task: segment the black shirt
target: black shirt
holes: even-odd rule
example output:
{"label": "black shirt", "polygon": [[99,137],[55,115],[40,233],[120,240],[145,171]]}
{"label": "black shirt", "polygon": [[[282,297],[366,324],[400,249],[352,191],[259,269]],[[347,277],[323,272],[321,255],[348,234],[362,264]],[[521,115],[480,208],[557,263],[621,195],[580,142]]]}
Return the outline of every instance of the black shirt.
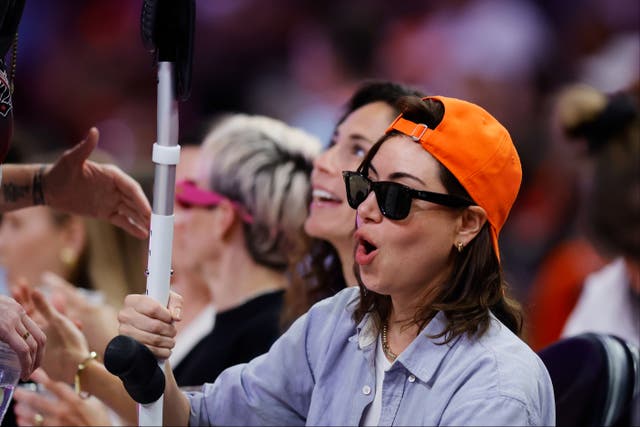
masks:
{"label": "black shirt", "polygon": [[284,291],[281,290],[258,296],[237,307],[217,314],[213,330],[196,345],[173,370],[174,375],[179,386],[194,386],[214,381],[221,372],[227,368],[241,363],[245,363],[268,351],[270,347],[280,335],[280,317],[284,299]]}

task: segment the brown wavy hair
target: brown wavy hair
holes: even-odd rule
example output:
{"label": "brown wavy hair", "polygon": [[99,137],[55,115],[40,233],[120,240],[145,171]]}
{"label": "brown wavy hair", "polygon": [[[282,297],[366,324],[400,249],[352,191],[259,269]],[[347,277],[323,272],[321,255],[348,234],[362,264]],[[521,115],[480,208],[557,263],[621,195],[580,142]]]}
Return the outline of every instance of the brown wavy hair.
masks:
{"label": "brown wavy hair", "polygon": [[[516,335],[521,335],[523,319],[519,304],[508,295],[508,288],[501,265],[494,251],[490,235],[489,223],[485,223],[478,235],[459,252],[452,247],[450,258],[452,267],[449,275],[442,283],[425,289],[419,309],[408,323],[417,325],[421,331],[440,310],[447,316],[448,324],[444,331],[429,338],[444,338],[439,344],[444,344],[466,333],[470,337],[483,335],[488,329],[491,320],[490,311]],[[405,97],[398,102],[398,106],[404,117],[417,123],[424,123],[431,128],[435,128],[443,118],[444,108],[440,102],[432,100],[423,101],[418,97]],[[359,277],[357,267],[353,265],[360,287],[360,301],[354,313],[354,319],[358,324],[367,313],[372,313],[379,328],[388,318],[391,311],[391,298],[387,295],[383,295],[367,290]],[[472,199],[453,174],[440,164],[440,179],[448,193],[456,196]],[[376,143],[365,157],[358,170],[366,175],[371,161],[383,143],[391,137],[399,133],[395,131],[384,136]]]}

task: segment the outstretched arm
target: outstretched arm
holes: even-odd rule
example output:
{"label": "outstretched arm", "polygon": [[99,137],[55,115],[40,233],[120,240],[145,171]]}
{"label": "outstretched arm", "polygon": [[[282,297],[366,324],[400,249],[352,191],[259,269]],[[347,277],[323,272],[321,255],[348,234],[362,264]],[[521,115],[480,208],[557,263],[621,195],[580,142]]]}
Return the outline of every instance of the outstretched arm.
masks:
{"label": "outstretched arm", "polygon": [[114,165],[96,163],[87,159],[97,145],[99,134],[97,128],[91,128],[86,138],[74,147],[66,151],[54,164],[44,165],[2,165],[2,182],[0,196],[0,212],[44,204],[63,211],[105,219],[138,237],[143,238],[147,237],[150,219],[151,209],[142,189],[136,181]]}

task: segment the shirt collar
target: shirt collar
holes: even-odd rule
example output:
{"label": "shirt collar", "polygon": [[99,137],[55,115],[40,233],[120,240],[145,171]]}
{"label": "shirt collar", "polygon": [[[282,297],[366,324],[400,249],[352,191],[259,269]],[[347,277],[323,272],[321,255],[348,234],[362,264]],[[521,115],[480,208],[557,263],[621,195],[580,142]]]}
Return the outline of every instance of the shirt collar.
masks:
{"label": "shirt collar", "polygon": [[422,381],[426,383],[433,381],[439,367],[447,355],[453,348],[461,336],[456,337],[447,344],[443,344],[445,337],[435,338],[429,338],[429,336],[437,335],[444,331],[448,323],[446,316],[443,312],[438,312],[435,317],[431,320],[420,334],[402,353],[398,359],[408,370]]}
{"label": "shirt collar", "polygon": [[[442,344],[444,337],[433,339],[428,335],[437,335],[444,330],[448,323],[444,312],[438,312],[414,341],[399,355],[394,364],[400,364],[421,381],[427,383],[433,380],[438,368],[460,337],[454,339],[446,344]],[[353,341],[357,340],[359,349],[364,350],[376,342],[379,332],[372,315],[368,312],[356,327],[356,334],[348,340]]]}

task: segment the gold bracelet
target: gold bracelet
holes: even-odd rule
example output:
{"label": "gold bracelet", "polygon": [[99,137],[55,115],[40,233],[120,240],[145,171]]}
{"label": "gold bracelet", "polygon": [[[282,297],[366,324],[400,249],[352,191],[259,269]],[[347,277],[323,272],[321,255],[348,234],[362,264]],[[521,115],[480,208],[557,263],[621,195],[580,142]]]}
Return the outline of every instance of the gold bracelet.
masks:
{"label": "gold bracelet", "polygon": [[81,361],[78,365],[78,367],[74,377],[74,387],[76,394],[83,398],[87,398],[89,395],[81,391],[80,378],[81,373],[91,361],[95,360],[98,354],[94,351],[91,351],[88,357]]}

